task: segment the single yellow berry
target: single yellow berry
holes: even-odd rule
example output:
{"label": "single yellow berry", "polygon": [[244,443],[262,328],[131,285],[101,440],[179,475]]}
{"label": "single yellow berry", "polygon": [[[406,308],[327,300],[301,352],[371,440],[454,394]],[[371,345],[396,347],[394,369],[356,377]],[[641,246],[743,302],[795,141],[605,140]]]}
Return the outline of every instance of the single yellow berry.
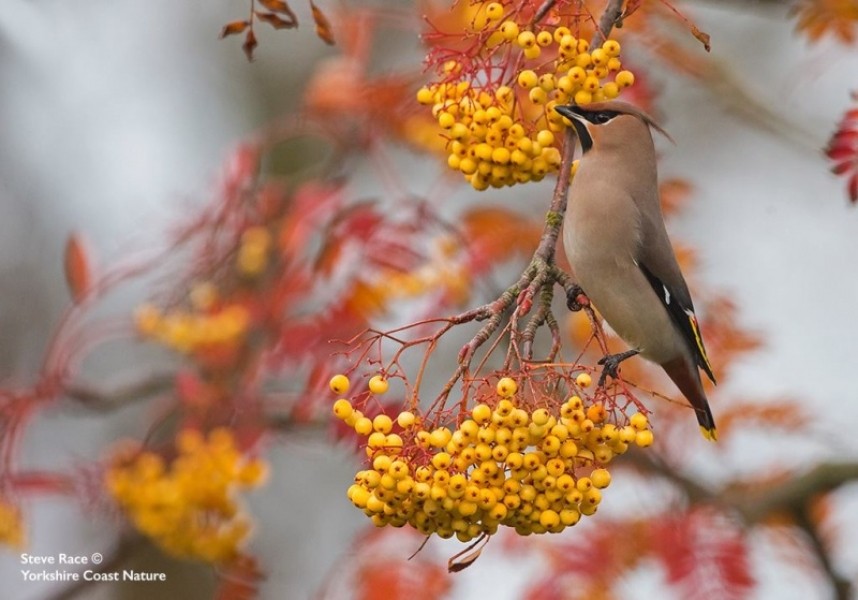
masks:
{"label": "single yellow berry", "polygon": [[510,41],[517,39],[519,32],[519,28],[518,24],[510,20],[508,20],[503,23],[499,29],[499,31],[505,40]]}
{"label": "single yellow berry", "polygon": [[536,73],[532,70],[527,69],[519,73],[517,80],[519,85],[520,86],[525,89],[529,89],[533,88],[537,85],[538,81],[538,77]]}
{"label": "single yellow berry", "polygon": [[524,50],[523,53],[525,57],[530,60],[538,59],[541,54],[541,49],[538,45],[534,45]]}
{"label": "single yellow berry", "polygon": [[[478,424],[483,424],[489,422],[491,419],[492,413],[492,409],[488,405],[484,404],[479,404],[473,408],[471,412],[474,421]],[[464,429],[464,422],[463,425],[460,429]]]}
{"label": "single yellow berry", "polygon": [[617,41],[613,40],[607,40],[602,44],[602,49],[611,58],[619,56],[621,50],[621,46]]}
{"label": "single yellow berry", "polygon": [[397,422],[399,426],[405,429],[410,427],[415,424],[416,420],[416,416],[412,412],[408,411],[402,411],[397,417]]}
{"label": "single yellow berry", "polygon": [[426,87],[422,87],[417,93],[416,98],[419,103],[425,105],[433,104],[435,95],[433,91]]}
{"label": "single yellow berry", "polygon": [[384,394],[388,389],[389,385],[387,380],[380,375],[376,375],[370,379],[368,384],[370,392],[374,394]]}
{"label": "single yellow berry", "polygon": [[353,427],[356,433],[366,436],[373,432],[373,421],[366,417],[361,417],[355,421]]}
{"label": "single yellow berry", "polygon": [[630,417],[630,425],[635,429],[639,431],[645,430],[648,425],[648,419],[645,414],[640,413],[636,413]]}
{"label": "single yellow berry", "polygon": [[554,40],[552,33],[546,30],[543,30],[537,34],[536,39],[537,44],[542,47],[546,47],[552,44]]}
{"label": "single yellow berry", "polygon": [[336,394],[340,395],[345,394],[348,390],[350,386],[349,378],[342,374],[338,374],[330,379],[329,385],[330,389]]}
{"label": "single yellow berry", "polygon": [[586,412],[587,418],[596,423],[600,423],[606,419],[607,414],[603,404],[600,403],[589,406]]}
{"label": "single yellow berry", "polygon": [[353,414],[354,410],[352,406],[348,400],[344,399],[339,399],[334,403],[333,407],[333,411],[334,415],[343,420],[347,419],[351,415]]}
{"label": "single yellow berry", "polygon": [[439,114],[438,118],[438,122],[440,126],[444,129],[451,129],[456,122],[456,120],[454,116],[448,112],[444,111]]}
{"label": "single yellow berry", "polygon": [[529,92],[529,97],[530,101],[534,104],[539,105],[545,104],[548,100],[546,91],[539,87],[533,87]]}
{"label": "single yellow berry", "polygon": [[558,27],[554,30],[553,38],[554,36],[554,41],[560,43],[564,36],[570,35],[571,33],[567,27],[562,26]]}
{"label": "single yellow berry", "polygon": [[547,424],[550,416],[550,414],[547,409],[541,408],[536,410],[532,412],[531,419],[532,423],[538,426],[543,426]]}
{"label": "single yellow berry", "polygon": [[388,416],[384,414],[378,414],[373,420],[373,429],[379,433],[386,434],[390,432],[392,428],[392,419]]}
{"label": "single yellow berry", "polygon": [[[497,388],[497,394],[503,398],[509,398],[515,395],[517,388],[516,382],[512,378],[504,377],[498,381]],[[497,408],[500,409],[500,402]]]}
{"label": "single yellow berry", "polygon": [[429,435],[429,445],[439,448],[443,448],[448,444],[452,437],[452,433],[448,428],[443,427],[433,430]]}
{"label": "single yellow berry", "polygon": [[607,99],[614,99],[618,97],[619,93],[619,89],[618,85],[614,82],[606,82],[602,87],[602,91]]}
{"label": "single yellow berry", "polygon": [[450,465],[452,461],[451,457],[448,453],[444,452],[439,452],[433,456],[431,461],[433,466],[437,469],[441,471],[447,469]]}
{"label": "single yellow berry", "polygon": [[556,83],[554,75],[550,73],[541,75],[538,79],[538,86],[546,92],[550,92],[554,90]]}
{"label": "single yellow berry", "polygon": [[477,171],[478,165],[476,161],[470,157],[466,157],[461,159],[459,163],[458,169],[466,175],[472,175]]}
{"label": "single yellow berry", "polygon": [[580,90],[575,94],[574,99],[575,103],[579,105],[584,105],[588,104],[592,102],[592,94],[584,90]]}
{"label": "single yellow berry", "polygon": [[601,489],[608,487],[611,481],[611,475],[607,469],[596,469],[590,474],[590,478],[594,487]]}
{"label": "single yellow berry", "polygon": [[491,2],[486,8],[486,16],[490,21],[499,20],[503,15],[504,10],[502,4],[495,2]]}
{"label": "single yellow berry", "polygon": [[526,49],[531,47],[536,44],[536,37],[534,33],[530,31],[524,31],[520,32],[517,38],[517,44],[522,48]]}
{"label": "single yellow berry", "polygon": [[582,85],[583,89],[591,93],[596,92],[600,86],[600,82],[598,78],[594,76],[588,76],[585,80]]}
{"label": "single yellow berry", "polygon": [[576,378],[576,384],[580,387],[585,388],[591,385],[592,381],[592,377],[587,373],[580,373]]}
{"label": "single yellow berry", "polygon": [[643,430],[637,432],[635,441],[636,445],[642,448],[645,448],[653,444],[654,438],[652,431],[648,430]]}
{"label": "single yellow berry", "polygon": [[550,146],[554,143],[555,139],[554,134],[550,131],[546,129],[541,129],[537,134],[536,140],[540,145],[544,147]]}
{"label": "single yellow berry", "polygon": [[560,522],[560,518],[557,512],[550,510],[545,510],[540,514],[539,521],[540,524],[547,529],[557,526]]}
{"label": "single yellow berry", "polygon": [[[503,147],[497,147],[492,151],[491,158],[492,162],[502,165],[509,163],[511,154],[507,148]],[[534,88],[533,92],[534,90],[539,88]]]}
{"label": "single yellow berry", "polygon": [[606,65],[610,57],[604,49],[598,48],[591,52],[591,58],[592,62],[595,66],[599,66]]}
{"label": "single yellow berry", "polygon": [[629,87],[634,84],[635,78],[633,72],[626,70],[624,70],[617,73],[615,80],[616,84],[621,88]]}

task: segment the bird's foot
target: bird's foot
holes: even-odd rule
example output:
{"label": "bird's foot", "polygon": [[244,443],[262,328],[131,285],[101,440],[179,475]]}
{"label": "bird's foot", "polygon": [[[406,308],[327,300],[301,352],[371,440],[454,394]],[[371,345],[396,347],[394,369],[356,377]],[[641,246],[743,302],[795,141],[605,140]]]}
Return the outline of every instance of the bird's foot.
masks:
{"label": "bird's foot", "polygon": [[582,288],[576,285],[566,289],[567,302],[567,306],[570,311],[575,312],[579,311],[590,304],[589,300],[584,293]]}
{"label": "bird's foot", "polygon": [[632,349],[621,353],[611,355],[607,355],[598,361],[598,364],[604,366],[598,382],[598,387],[603,388],[606,379],[609,375],[612,379],[616,379],[618,375],[618,368],[621,362],[638,354],[639,350]]}

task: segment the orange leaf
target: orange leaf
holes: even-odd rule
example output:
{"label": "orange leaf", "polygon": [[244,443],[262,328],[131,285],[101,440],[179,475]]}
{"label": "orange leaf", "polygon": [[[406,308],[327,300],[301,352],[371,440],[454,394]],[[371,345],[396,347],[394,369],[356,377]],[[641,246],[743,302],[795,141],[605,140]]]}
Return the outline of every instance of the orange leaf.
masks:
{"label": "orange leaf", "polygon": [[811,41],[817,41],[825,35],[830,33],[845,44],[851,44],[856,38],[856,30],[858,30],[858,6],[854,2],[833,0],[802,0],[795,4],[791,11],[797,18],[796,28],[806,34]]}
{"label": "orange leaf", "polygon": [[317,36],[329,45],[334,45],[335,42],[330,23],[326,16],[324,14],[311,0],[310,5],[311,5],[312,13],[316,26],[316,32]]}
{"label": "orange leaf", "polygon": [[269,10],[274,12],[278,12],[290,15],[293,19],[295,18],[294,14],[286,2],[282,0],[260,0],[260,2],[263,6]]}
{"label": "orange leaf", "polygon": [[289,20],[284,19],[272,13],[270,13],[255,11],[255,13],[260,20],[267,23],[276,29],[282,29],[295,28],[298,24],[294,17]]}
{"label": "orange leaf", "polygon": [[72,234],[68,239],[65,249],[64,262],[64,269],[67,282],[72,298],[75,303],[80,302],[90,288],[92,279],[91,274],[90,262],[83,242],[78,234]]}
{"label": "orange leaf", "polygon": [[692,191],[692,187],[687,180],[675,178],[663,181],[659,186],[659,193],[661,201],[662,209],[665,215],[669,215],[675,213],[687,200]]}
{"label": "orange leaf", "polygon": [[245,20],[241,21],[236,21],[229,23],[225,25],[221,33],[220,37],[224,38],[231,35],[242,33],[249,26],[249,22]]}
{"label": "orange leaf", "polygon": [[476,207],[462,216],[463,224],[462,235],[467,245],[471,259],[471,266],[474,272],[478,273],[499,262],[510,259],[517,253],[529,253],[537,246],[542,229],[541,224],[525,217],[520,213],[501,208],[489,207]]}
{"label": "orange leaf", "polygon": [[691,34],[703,44],[706,51],[709,52],[711,51],[710,36],[706,33],[702,31],[697,27],[695,25],[691,25]]}
{"label": "orange leaf", "polygon": [[258,44],[255,36],[252,29],[247,32],[242,48],[249,62],[253,60],[253,54],[254,50]]}

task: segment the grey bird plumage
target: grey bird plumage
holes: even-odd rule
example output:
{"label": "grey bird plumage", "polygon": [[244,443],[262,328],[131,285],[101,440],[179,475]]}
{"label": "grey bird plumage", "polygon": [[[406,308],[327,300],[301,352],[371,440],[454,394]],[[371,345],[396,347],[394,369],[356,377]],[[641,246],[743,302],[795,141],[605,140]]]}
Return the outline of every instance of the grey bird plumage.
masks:
{"label": "grey bird plumage", "polygon": [[704,436],[713,441],[716,437],[715,425],[698,368],[714,380],[695,315],[691,297],[666,231],[659,201],[655,150],[650,129],[654,128],[667,135],[650,117],[632,105],[616,100],[581,106],[558,106],[556,111],[572,121],[584,152],[571,184],[563,234],[564,246],[579,285],[614,331],[643,357],[660,365],[693,406]]}

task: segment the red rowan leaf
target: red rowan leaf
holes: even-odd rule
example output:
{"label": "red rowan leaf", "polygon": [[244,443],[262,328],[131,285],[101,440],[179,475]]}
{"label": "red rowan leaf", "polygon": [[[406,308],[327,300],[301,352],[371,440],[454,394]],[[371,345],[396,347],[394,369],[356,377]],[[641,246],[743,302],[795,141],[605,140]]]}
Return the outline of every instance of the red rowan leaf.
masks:
{"label": "red rowan leaf", "polygon": [[[831,137],[825,150],[825,154],[833,163],[831,170],[835,175],[845,176],[847,183],[847,196],[853,204],[858,202],[858,109],[853,108],[847,111],[842,117],[837,129]],[[858,95],[853,96],[858,100]]]}
{"label": "red rowan leaf", "polygon": [[282,18],[273,13],[262,12],[260,11],[255,11],[255,13],[261,21],[267,23],[276,29],[283,29],[296,28],[298,25],[297,20],[292,19],[288,20]]}
{"label": "red rowan leaf", "polygon": [[359,572],[356,596],[358,600],[433,600],[444,597],[449,591],[450,585],[449,578],[438,565],[427,562],[414,562],[396,561],[392,556],[377,564],[368,565]]}
{"label": "red rowan leaf", "polygon": [[488,207],[476,207],[463,215],[462,236],[467,245],[472,273],[479,273],[501,261],[508,260],[516,254],[532,251],[538,244],[542,226],[534,220],[524,218],[521,214],[504,208]]}
{"label": "red rowan leaf", "polygon": [[244,32],[246,28],[250,25],[249,21],[245,20],[240,21],[236,21],[226,24],[222,30],[220,37],[224,38],[228,36],[238,34]]}
{"label": "red rowan leaf", "polygon": [[265,577],[258,565],[255,558],[244,555],[231,562],[229,566],[218,571],[218,585],[215,595],[215,600],[253,600],[259,596],[259,587]]}
{"label": "red rowan leaf", "polygon": [[81,237],[77,234],[72,234],[67,240],[64,257],[64,268],[67,284],[72,298],[75,303],[80,302],[89,290],[92,282],[91,267],[87,252]]}
{"label": "red rowan leaf", "polygon": [[258,44],[257,40],[254,33],[252,29],[247,32],[242,48],[248,60],[249,61],[253,61],[253,53]]}
{"label": "red rowan leaf", "polygon": [[703,600],[714,597],[728,600],[745,598],[755,584],[750,568],[749,550],[742,532],[728,523],[716,513],[700,510],[652,520],[653,534],[651,538],[657,558],[664,564],[667,582],[681,589],[685,598]]}
{"label": "red rowan leaf", "polygon": [[846,162],[838,163],[831,167],[831,172],[836,175],[843,175],[852,170],[853,166],[850,162]]}
{"label": "red rowan leaf", "polygon": [[335,41],[330,22],[322,11],[311,0],[310,4],[314,21],[316,26],[316,33],[319,38],[329,45],[334,45]]}
{"label": "red rowan leaf", "polygon": [[757,428],[763,428],[767,431],[777,428],[786,431],[797,431],[803,428],[810,420],[798,404],[790,398],[782,398],[762,404],[757,399],[735,402],[720,410],[718,418],[718,427],[719,433],[726,437],[738,429],[743,428],[747,431]]}

